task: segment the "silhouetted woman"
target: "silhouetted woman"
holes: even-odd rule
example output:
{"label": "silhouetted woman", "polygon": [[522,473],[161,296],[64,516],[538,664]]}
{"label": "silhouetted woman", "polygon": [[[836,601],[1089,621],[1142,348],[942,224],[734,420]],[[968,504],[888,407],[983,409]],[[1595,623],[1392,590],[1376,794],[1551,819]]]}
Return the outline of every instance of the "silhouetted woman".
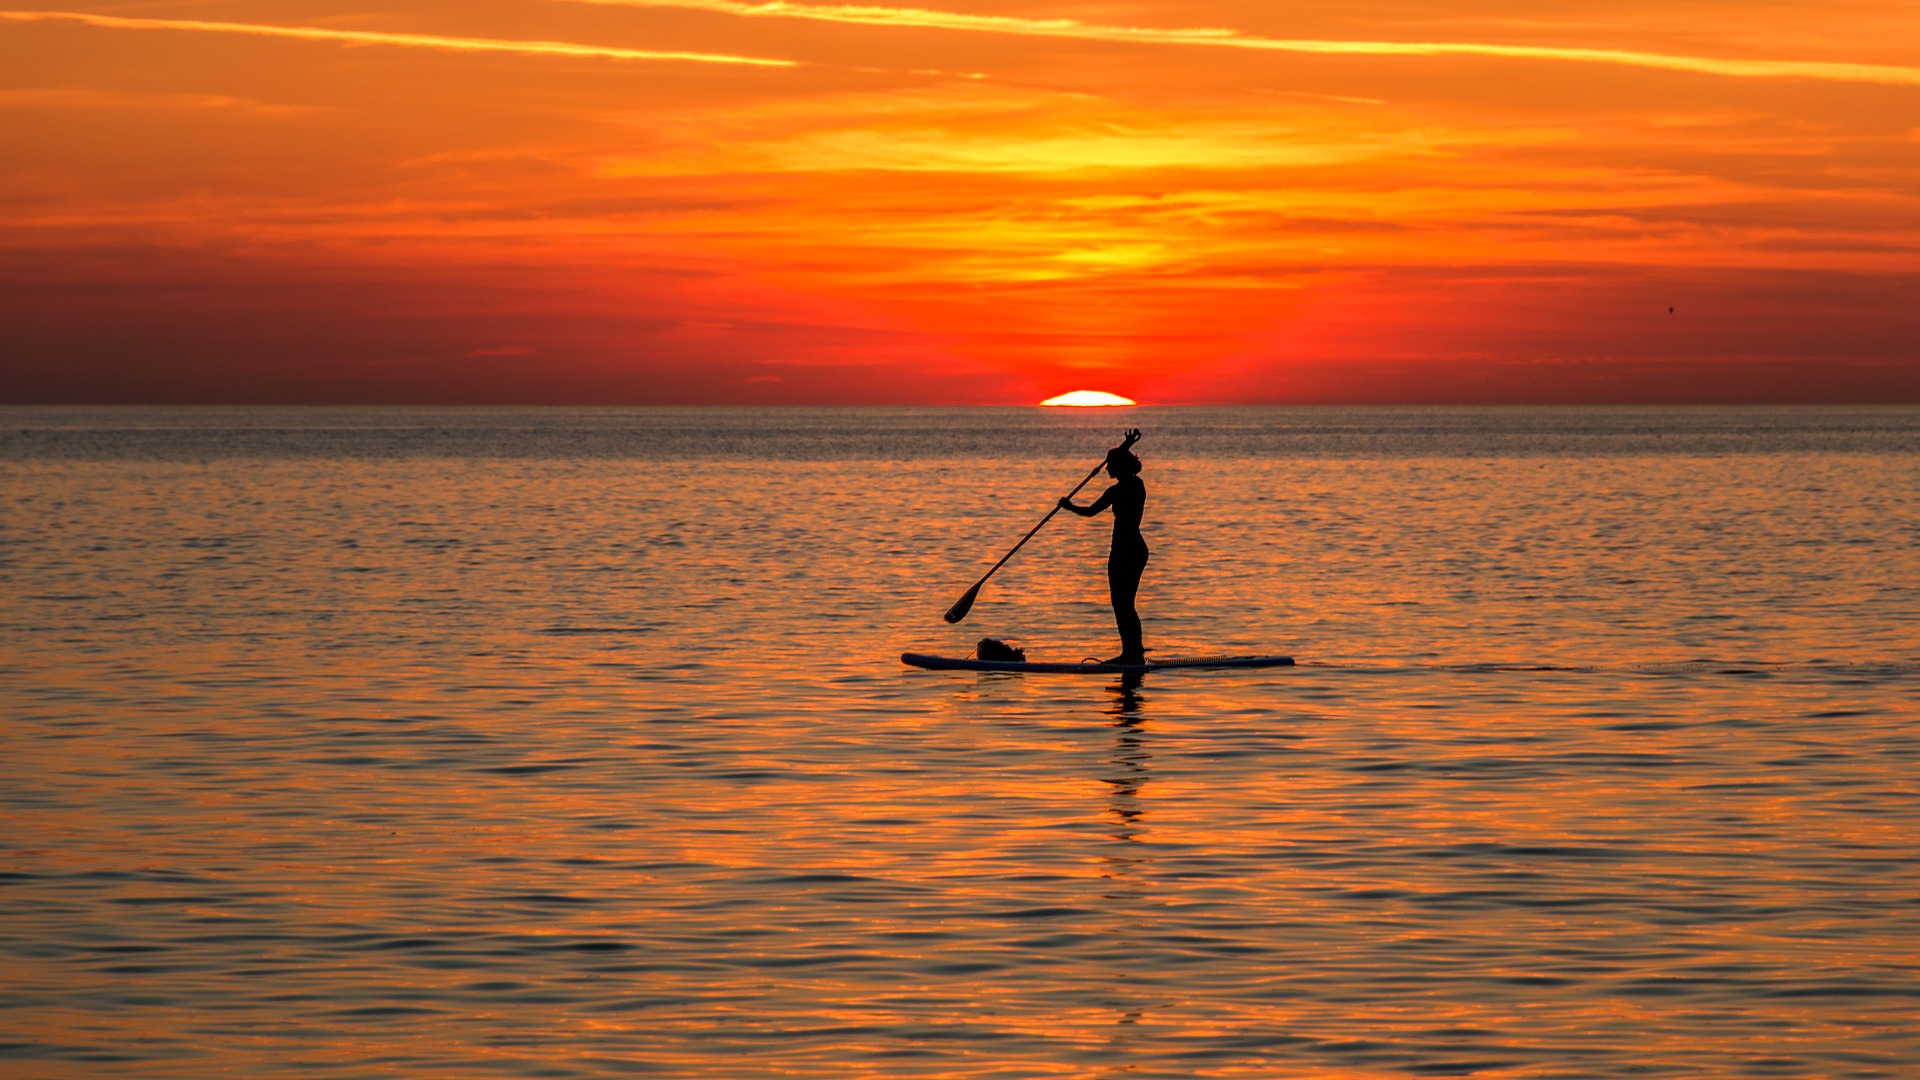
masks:
{"label": "silhouetted woman", "polygon": [[1110,507],[1114,514],[1114,528],[1108,564],[1110,595],[1122,648],[1120,655],[1107,662],[1135,664],[1145,663],[1141,623],[1135,605],[1139,583],[1150,553],[1140,531],[1146,496],[1145,486],[1139,477],[1141,463],[1128,447],[1141,436],[1138,430],[1130,430],[1123,445],[1107,451],[1105,469],[1115,482],[1090,506],[1082,507],[1063,497],[1059,502],[1060,507],[1083,517],[1091,517]]}

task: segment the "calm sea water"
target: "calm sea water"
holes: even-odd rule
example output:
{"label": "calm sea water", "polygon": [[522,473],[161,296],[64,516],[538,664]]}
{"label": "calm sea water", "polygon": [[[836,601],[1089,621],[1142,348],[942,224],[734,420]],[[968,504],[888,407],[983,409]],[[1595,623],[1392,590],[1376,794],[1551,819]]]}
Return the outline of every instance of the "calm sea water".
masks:
{"label": "calm sea water", "polygon": [[[1920,1054],[1920,410],[138,410],[0,410],[0,1073],[10,1077],[977,1077],[1104,1076],[1916,1077]],[[1113,679],[933,673],[902,668],[901,650],[963,653],[987,633],[1051,659],[1110,653],[1102,522],[1057,518],[991,584],[958,628],[939,615],[1133,424],[1146,429],[1148,645],[1160,654],[1290,652],[1297,669]]]}

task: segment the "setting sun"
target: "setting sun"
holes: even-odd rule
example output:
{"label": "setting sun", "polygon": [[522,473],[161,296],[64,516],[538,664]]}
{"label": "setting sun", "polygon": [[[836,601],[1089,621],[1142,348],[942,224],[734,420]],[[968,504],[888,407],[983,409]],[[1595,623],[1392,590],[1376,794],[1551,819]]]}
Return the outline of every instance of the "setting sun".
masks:
{"label": "setting sun", "polygon": [[1039,404],[1049,407],[1097,407],[1132,406],[1138,404],[1134,400],[1102,391],[1076,390],[1044,400]]}

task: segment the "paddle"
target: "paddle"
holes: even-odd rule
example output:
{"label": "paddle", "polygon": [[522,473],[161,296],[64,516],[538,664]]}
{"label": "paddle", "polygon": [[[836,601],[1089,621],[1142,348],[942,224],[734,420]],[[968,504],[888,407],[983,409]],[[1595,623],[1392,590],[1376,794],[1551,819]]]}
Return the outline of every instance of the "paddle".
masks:
{"label": "paddle", "polygon": [[[1053,509],[1011,549],[982,576],[943,616],[948,624],[957,623],[966,617],[987,580],[1047,523],[1061,508],[1057,502]],[[1104,459],[1065,497],[1069,500],[1097,476],[1106,463]],[[1121,449],[1129,449],[1142,435],[1136,428],[1127,432]]]}

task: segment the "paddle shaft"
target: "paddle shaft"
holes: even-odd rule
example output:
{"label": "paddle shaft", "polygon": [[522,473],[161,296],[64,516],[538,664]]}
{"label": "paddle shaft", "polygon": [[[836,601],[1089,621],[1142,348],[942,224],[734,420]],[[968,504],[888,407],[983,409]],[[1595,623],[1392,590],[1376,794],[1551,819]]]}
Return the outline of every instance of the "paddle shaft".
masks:
{"label": "paddle shaft", "polygon": [[[1053,509],[1017,543],[977,581],[970,591],[976,591],[1027,542],[1055,515],[1060,511],[1061,507],[1056,503]],[[1104,460],[1097,466],[1065,497],[1069,500],[1097,476],[1105,464]]]}

